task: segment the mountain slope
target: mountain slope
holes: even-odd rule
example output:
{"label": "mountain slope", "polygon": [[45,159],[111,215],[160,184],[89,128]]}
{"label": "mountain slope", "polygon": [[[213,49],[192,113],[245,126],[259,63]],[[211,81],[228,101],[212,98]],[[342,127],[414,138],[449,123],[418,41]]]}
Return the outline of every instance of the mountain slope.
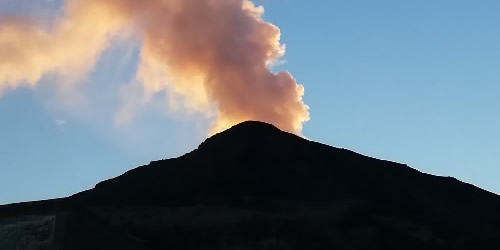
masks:
{"label": "mountain slope", "polygon": [[[273,126],[262,122],[244,122],[206,140],[195,150],[181,157],[153,162],[146,166],[138,167],[120,176],[97,184],[95,188],[64,199],[29,204],[22,204],[0,207],[0,215],[63,214],[81,218],[91,216],[113,228],[113,235],[125,235],[123,241],[133,241],[147,249],[175,248],[180,249],[369,249],[500,249],[500,196],[448,177],[440,177],[422,173],[405,165],[371,158],[344,149],[340,149],[307,140],[279,130]],[[65,226],[71,228],[83,223],[67,222]]]}

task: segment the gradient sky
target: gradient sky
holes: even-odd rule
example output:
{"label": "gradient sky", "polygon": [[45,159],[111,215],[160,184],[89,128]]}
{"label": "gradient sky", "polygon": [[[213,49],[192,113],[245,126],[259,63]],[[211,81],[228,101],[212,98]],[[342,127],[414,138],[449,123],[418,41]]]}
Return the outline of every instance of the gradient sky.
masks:
{"label": "gradient sky", "polygon": [[[289,70],[305,88],[304,102],[310,106],[311,120],[305,123],[303,132],[308,138],[339,147],[344,147],[369,156],[405,163],[424,172],[457,178],[500,194],[500,86],[500,1],[441,0],[405,1],[396,0],[320,1],[263,0],[256,2],[265,6],[264,19],[280,27],[287,52],[283,60],[274,70]],[[198,114],[171,115],[155,104],[144,110],[126,127],[117,127],[112,121],[119,102],[118,93],[134,74],[138,55],[138,41],[131,40],[114,45],[105,52],[92,74],[73,90],[81,94],[81,99],[65,99],[50,76],[44,77],[37,88],[19,88],[3,93],[0,98],[0,203],[61,197],[93,187],[97,182],[153,160],[178,156],[195,148],[205,137],[210,122]],[[43,21],[58,11],[60,1],[0,0],[0,14],[15,13],[33,16]]]}

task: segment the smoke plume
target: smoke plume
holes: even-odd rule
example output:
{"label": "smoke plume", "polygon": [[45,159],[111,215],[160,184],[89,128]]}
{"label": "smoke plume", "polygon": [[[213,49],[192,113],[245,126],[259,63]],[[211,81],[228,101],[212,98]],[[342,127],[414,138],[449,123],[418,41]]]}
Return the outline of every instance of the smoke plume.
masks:
{"label": "smoke plume", "polygon": [[137,76],[146,95],[167,91],[182,96],[185,107],[198,112],[214,112],[216,119],[212,132],[216,132],[245,120],[259,120],[269,122],[287,131],[300,134],[303,122],[309,120],[308,107],[301,101],[305,89],[287,72],[272,73],[269,69],[270,64],[283,55],[286,49],[280,42],[280,31],[276,26],[262,20],[263,9],[246,0],[69,0],[64,3],[63,14],[47,27],[22,17],[0,17],[0,91],[25,85],[34,87],[44,74],[54,74],[74,80],[86,75],[98,61],[100,55],[116,36],[132,33],[139,36],[142,40]]}

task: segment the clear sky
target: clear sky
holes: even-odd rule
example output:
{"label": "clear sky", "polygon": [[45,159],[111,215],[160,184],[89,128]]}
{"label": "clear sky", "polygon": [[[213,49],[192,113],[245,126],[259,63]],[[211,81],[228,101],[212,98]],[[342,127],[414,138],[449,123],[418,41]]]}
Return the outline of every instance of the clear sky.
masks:
{"label": "clear sky", "polygon": [[[305,88],[304,102],[310,106],[310,120],[304,124],[303,134],[310,139],[375,157],[405,163],[423,172],[454,177],[500,194],[500,14],[500,0],[433,0],[411,1],[390,0],[320,1],[263,0],[257,2],[265,7],[264,19],[273,23],[281,29],[281,41],[287,45],[287,53],[273,70],[288,70]],[[0,203],[61,197],[93,187],[97,182],[153,160],[178,156],[195,148],[205,137],[210,121],[195,113],[182,115],[168,113],[156,104],[144,110],[127,126],[116,126],[113,120],[124,86],[134,74],[138,58],[138,42],[133,40],[109,46],[89,76],[70,91],[78,92],[81,99],[65,99],[51,76],[44,76],[36,88],[21,87],[3,92],[0,97]],[[45,20],[58,11],[60,1],[20,1],[0,0],[0,14],[17,13]]]}

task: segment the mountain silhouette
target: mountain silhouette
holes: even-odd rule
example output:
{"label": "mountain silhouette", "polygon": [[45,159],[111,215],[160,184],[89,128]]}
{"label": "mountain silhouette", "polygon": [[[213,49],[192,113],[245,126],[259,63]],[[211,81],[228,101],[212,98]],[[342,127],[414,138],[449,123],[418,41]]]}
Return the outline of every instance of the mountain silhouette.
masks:
{"label": "mountain silhouette", "polygon": [[442,177],[423,173],[402,164],[368,157],[345,149],[341,149],[308,140],[282,131],[267,123],[250,121],[239,124],[204,141],[197,149],[178,158],[156,161],[129,171],[115,178],[98,183],[94,188],[66,198],[0,206],[0,248],[23,249],[17,241],[27,242],[26,249],[345,249],[500,249],[500,196],[450,177]]}

